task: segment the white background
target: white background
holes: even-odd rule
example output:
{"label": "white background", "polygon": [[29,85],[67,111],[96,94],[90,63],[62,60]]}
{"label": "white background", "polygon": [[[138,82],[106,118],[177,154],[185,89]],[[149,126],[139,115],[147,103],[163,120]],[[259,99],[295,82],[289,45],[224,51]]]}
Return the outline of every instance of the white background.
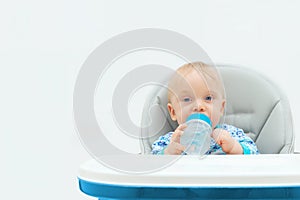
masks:
{"label": "white background", "polygon": [[[293,114],[295,130],[297,134],[296,150],[300,151],[300,103],[299,81],[300,25],[300,1],[220,1],[213,0],[201,1],[197,0],[191,1],[160,0],[142,1],[57,1],[0,1],[0,84],[1,100],[0,109],[1,186],[0,199],[74,199],[94,199],[81,193],[78,188],[77,171],[81,163],[91,158],[81,144],[74,127],[72,105],[72,93],[77,74],[82,64],[91,52],[103,42],[111,37],[126,31],[139,28],[161,28],[176,31],[191,38],[204,48],[213,61],[219,63],[236,64],[248,67],[261,72],[274,81],[285,91],[290,101]],[[126,138],[116,143],[124,143],[119,147],[131,152],[138,152],[138,142]]]}

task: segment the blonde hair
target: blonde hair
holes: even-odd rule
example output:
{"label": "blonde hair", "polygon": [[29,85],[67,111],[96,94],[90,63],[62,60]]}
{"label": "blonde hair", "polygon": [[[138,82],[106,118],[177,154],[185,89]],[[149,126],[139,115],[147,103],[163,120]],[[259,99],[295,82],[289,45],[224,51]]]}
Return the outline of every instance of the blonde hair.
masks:
{"label": "blonde hair", "polygon": [[225,99],[225,91],[223,83],[221,78],[215,66],[209,65],[199,61],[198,62],[194,62],[185,64],[177,69],[175,73],[171,78],[168,85],[168,101],[170,104],[170,100],[172,96],[172,92],[170,88],[171,88],[178,79],[175,77],[181,76],[179,77],[184,77],[188,74],[195,70],[199,73],[203,75],[204,77],[208,77],[215,81],[215,83],[219,86],[220,90],[221,91],[219,91],[223,99],[224,97]]}

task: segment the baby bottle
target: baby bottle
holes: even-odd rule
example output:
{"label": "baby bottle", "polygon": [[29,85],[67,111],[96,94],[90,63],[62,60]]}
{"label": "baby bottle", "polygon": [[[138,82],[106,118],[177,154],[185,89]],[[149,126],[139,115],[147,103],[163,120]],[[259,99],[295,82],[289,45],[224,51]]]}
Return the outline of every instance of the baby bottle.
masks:
{"label": "baby bottle", "polygon": [[187,126],[185,129],[183,134],[180,139],[180,143],[187,148],[183,151],[189,155],[204,155],[208,150],[210,146],[210,139],[211,139],[210,135],[212,131],[212,126],[209,117],[204,114],[199,113],[196,113],[189,115],[186,121]]}

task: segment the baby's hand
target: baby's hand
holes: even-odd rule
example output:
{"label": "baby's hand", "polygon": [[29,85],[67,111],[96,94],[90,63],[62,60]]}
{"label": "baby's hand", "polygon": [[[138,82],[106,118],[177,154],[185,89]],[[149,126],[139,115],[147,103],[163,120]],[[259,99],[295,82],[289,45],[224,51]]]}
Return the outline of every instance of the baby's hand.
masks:
{"label": "baby's hand", "polygon": [[164,154],[175,155],[179,155],[183,152],[185,148],[184,146],[180,144],[180,138],[183,133],[184,129],[188,126],[186,124],[183,124],[179,125],[172,135],[170,142],[167,147],[164,151]]}
{"label": "baby's hand", "polygon": [[223,151],[227,154],[243,154],[243,149],[241,145],[240,145],[238,141],[234,140],[231,136],[229,132],[223,129],[217,128],[212,132],[212,136],[217,143],[218,144],[220,145]]}

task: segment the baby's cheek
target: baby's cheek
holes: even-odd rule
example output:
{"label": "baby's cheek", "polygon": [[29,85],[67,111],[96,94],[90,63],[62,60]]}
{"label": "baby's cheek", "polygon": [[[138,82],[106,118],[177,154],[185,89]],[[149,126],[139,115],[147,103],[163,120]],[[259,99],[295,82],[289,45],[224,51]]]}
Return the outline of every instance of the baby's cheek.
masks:
{"label": "baby's cheek", "polygon": [[181,113],[181,119],[184,123],[185,122],[187,118],[191,113],[192,115],[192,109],[188,109],[190,108],[187,106],[186,106],[182,108]]}
{"label": "baby's cheek", "polygon": [[212,119],[211,119],[213,124],[216,125],[222,123],[224,122],[220,122],[222,114],[223,113],[218,112],[220,111],[214,110],[214,112],[212,114]]}
{"label": "baby's cheek", "polygon": [[219,123],[219,117],[215,117],[213,116],[211,120],[212,122],[212,128],[215,128]]}

